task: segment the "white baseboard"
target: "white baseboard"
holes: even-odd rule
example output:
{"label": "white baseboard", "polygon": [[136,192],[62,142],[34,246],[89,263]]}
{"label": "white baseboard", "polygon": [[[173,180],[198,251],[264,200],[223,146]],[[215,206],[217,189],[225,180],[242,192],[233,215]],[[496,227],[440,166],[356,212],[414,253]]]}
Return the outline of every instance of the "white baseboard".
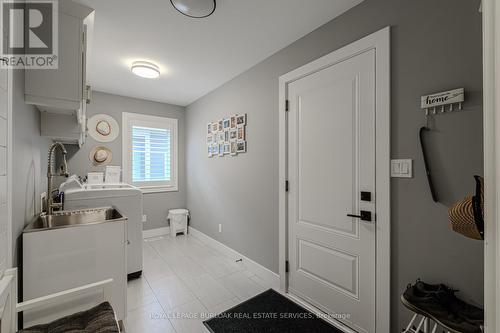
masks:
{"label": "white baseboard", "polygon": [[279,275],[249,258],[236,251],[214,239],[201,232],[196,229],[189,227],[188,233],[202,242],[213,249],[231,258],[238,259],[242,259],[243,263],[247,270],[253,273],[268,283],[273,289],[279,290],[279,284],[280,282]]}
{"label": "white baseboard", "polygon": [[162,227],[160,228],[151,229],[147,230],[143,230],[143,239],[151,238],[156,237],[164,236],[170,234],[170,228],[168,227]]}

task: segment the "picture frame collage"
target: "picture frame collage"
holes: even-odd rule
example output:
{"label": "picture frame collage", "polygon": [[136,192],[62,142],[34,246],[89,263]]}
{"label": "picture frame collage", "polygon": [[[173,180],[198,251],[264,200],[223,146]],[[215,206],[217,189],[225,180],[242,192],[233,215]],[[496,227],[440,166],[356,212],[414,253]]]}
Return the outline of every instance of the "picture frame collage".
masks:
{"label": "picture frame collage", "polygon": [[232,156],[247,152],[246,128],[247,122],[247,114],[236,114],[229,117],[218,120],[207,124],[207,135],[206,140],[208,156],[209,158],[217,156],[222,157],[227,155]]}

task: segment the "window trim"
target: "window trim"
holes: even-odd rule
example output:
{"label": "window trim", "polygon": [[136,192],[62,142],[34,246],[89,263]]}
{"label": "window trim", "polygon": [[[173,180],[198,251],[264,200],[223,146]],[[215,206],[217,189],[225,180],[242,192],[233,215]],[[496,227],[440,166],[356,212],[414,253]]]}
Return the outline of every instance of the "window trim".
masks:
{"label": "window trim", "polygon": [[[122,165],[123,181],[138,187],[145,193],[154,193],[178,191],[178,119],[134,113],[122,112]],[[131,126],[136,125],[150,127],[158,127],[159,123],[172,128],[172,137],[171,145],[173,165],[172,164],[173,170],[171,170],[172,179],[169,184],[142,186],[132,181],[132,149]]]}

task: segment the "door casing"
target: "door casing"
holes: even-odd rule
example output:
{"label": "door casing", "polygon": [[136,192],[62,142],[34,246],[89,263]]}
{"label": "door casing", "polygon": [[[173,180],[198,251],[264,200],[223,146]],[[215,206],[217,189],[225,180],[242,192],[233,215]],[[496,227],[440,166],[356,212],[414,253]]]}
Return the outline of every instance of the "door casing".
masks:
{"label": "door casing", "polygon": [[288,219],[287,214],[288,208],[286,186],[288,164],[287,147],[287,87],[289,83],[374,48],[376,55],[375,71],[376,75],[376,114],[375,118],[376,132],[376,194],[376,262],[376,333],[390,332],[390,236],[391,232],[390,227],[390,27],[387,27],[354,42],[282,76],[279,79],[279,181],[277,185],[279,189],[279,264],[280,290],[284,293],[288,293],[288,285],[286,269],[286,262],[288,258]]}
{"label": "door casing", "polygon": [[483,14],[483,99],[484,149],[485,213],[484,269],[485,333],[496,333],[500,328],[500,318],[498,314],[500,307],[500,229],[498,225],[500,214],[500,196],[498,192],[500,185],[500,145],[498,144],[500,136],[500,97],[497,92],[500,86],[500,6],[497,0],[483,0],[481,9]]}

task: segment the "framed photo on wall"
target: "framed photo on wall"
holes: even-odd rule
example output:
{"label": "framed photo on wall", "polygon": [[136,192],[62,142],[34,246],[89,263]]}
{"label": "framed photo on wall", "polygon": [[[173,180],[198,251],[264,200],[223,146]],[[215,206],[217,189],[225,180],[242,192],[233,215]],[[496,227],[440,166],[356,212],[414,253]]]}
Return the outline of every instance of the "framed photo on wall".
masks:
{"label": "framed photo on wall", "polygon": [[244,115],[238,115],[236,116],[236,120],[237,126],[245,126],[246,124],[246,114],[242,114]]}
{"label": "framed photo on wall", "polygon": [[229,132],[229,137],[230,141],[236,141],[237,139],[237,129],[231,129]]}
{"label": "framed photo on wall", "polygon": [[247,149],[246,145],[246,141],[237,141],[237,153],[245,153]]}
{"label": "framed photo on wall", "polygon": [[212,143],[212,156],[215,156],[219,154],[219,145],[218,143],[214,143],[213,145]]}
{"label": "framed photo on wall", "polygon": [[232,156],[238,155],[237,154],[237,143],[238,142],[234,141],[230,143],[230,152]]}
{"label": "framed photo on wall", "polygon": [[225,132],[221,131],[219,131],[218,134],[218,140],[216,140],[220,143],[223,143],[225,140]]}
{"label": "framed photo on wall", "polygon": [[237,130],[237,139],[238,141],[245,140],[246,135],[245,134],[245,127],[241,126],[243,127],[238,127]]}
{"label": "framed photo on wall", "polygon": [[225,143],[223,147],[224,154],[230,154],[231,150],[231,146],[230,143]]}

